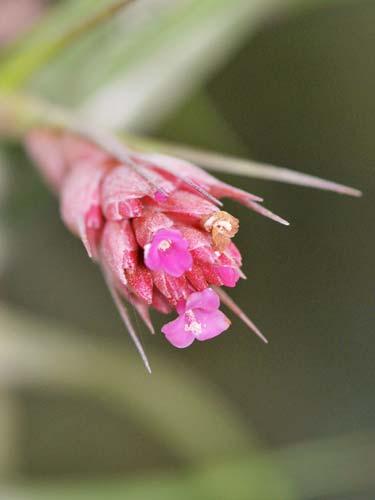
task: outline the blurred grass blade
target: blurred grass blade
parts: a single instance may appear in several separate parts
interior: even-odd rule
[[[119,53],[117,70],[109,81],[88,98],[82,109],[87,116],[111,128],[127,127],[142,129],[152,127],[164,116],[173,109],[178,102],[218,67],[249,33],[249,31],[269,9],[285,2],[278,0],[236,0],[229,2],[225,0],[185,0],[174,3],[174,7],[168,6],[168,10],[164,12],[135,37],[135,43]],[[140,3],[139,9],[146,7]]]
[[[7,263],[9,254],[9,235],[3,219],[4,210],[5,202],[9,187],[8,168],[6,156],[0,149],[0,276]]]
[[[152,150],[156,150],[188,160],[208,170],[225,173],[280,182],[324,190],[330,191],[355,197],[359,197],[363,194],[359,190],[334,182],[330,181],[289,169],[278,167],[249,160],[228,156],[218,153],[211,152],[151,139],[144,139],[133,136],[127,135],[126,140],[135,146]]]
[[[330,438],[325,438],[289,446],[273,453],[275,459],[277,459],[287,474],[295,482],[302,499],[341,497],[374,488],[375,484],[374,466],[375,462],[375,431],[368,431]]]
[[[64,500],[86,500],[126,498],[128,500],[141,500],[145,499],[160,500],[226,500],[230,499],[245,500],[252,498],[259,500],[283,500],[321,498],[339,498],[365,491],[375,486],[375,477],[373,473],[373,466],[375,459],[375,436],[372,432],[305,442],[268,453],[264,452],[256,457],[244,457],[222,463],[206,464],[192,471],[174,474],[165,472],[146,479],[142,477],[115,481],[85,481],[65,483],[60,482],[32,484],[22,487],[7,488],[7,498],[20,498],[24,500]]]
[[[257,24],[260,18],[270,12],[276,7],[289,5],[291,0],[237,0],[230,2],[223,0],[181,0],[175,3],[162,0],[137,0],[126,10],[125,15],[118,18],[109,26],[102,26],[74,45],[74,49],[67,50],[34,78],[31,89],[58,102],[70,105],[80,105],[87,116],[106,127],[146,127],[156,123],[167,113],[188,93],[211,74],[241,42]]]
[[[16,477],[22,461],[21,454],[22,444],[21,446],[22,411],[17,396],[5,389],[0,391],[0,482],[4,481],[10,478]],[[1,497],[1,489],[0,491],[0,499]]]
[[[28,37],[22,43],[18,44],[17,49],[11,51],[6,59],[2,62],[0,74],[0,88],[10,90],[17,88],[25,82],[30,76],[50,59],[85,34],[116,14],[133,0],[125,0],[90,2],[83,0],[77,0],[64,2],[51,10]]]
[[[262,500],[297,500],[292,485],[286,476],[278,470],[278,464],[263,456],[258,459],[244,459],[227,461],[222,463],[215,462],[193,467],[195,469],[173,474],[167,472],[124,480],[110,481],[101,481],[97,479],[93,481],[71,482],[50,482],[46,484],[31,484],[27,487],[4,490],[7,500],[66,500],[115,500],[119,499],[132,500]]]
[[[124,412],[156,437],[163,446],[167,446],[174,454],[188,460],[215,458],[233,453],[244,453],[253,448],[256,442],[249,429],[219,392],[198,374],[184,368],[173,360],[152,355],[153,377],[145,372],[133,349],[126,350],[103,342],[90,342],[87,337],[66,330],[49,322],[38,320],[20,311],[1,305],[0,310],[0,386],[21,385],[60,386],[92,396]]]

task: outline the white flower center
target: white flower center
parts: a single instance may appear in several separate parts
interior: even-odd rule
[[[184,328],[185,331],[188,331],[194,334],[194,335],[198,335],[202,333],[202,325],[196,319],[194,312],[190,309],[185,312],[186,320],[186,322]]]
[[[158,248],[159,250],[164,251],[168,250],[171,246],[172,242],[169,240],[163,240],[159,243]]]

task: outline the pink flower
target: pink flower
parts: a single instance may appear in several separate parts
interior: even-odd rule
[[[179,303],[177,307],[178,318],[170,322],[163,326],[162,331],[170,343],[178,348],[183,348],[187,347],[193,343],[195,339],[202,341],[213,338],[225,331],[230,325],[229,319],[219,310],[220,304],[220,300],[218,296],[210,287],[202,292],[196,292],[191,294],[187,300]]]
[[[191,254],[188,249],[188,241],[182,237],[181,231],[166,229],[160,229],[154,235],[151,243],[148,243],[144,248],[144,256],[145,264],[150,270],[157,271],[163,271],[172,276],[177,277],[181,276],[192,267],[193,261]]]

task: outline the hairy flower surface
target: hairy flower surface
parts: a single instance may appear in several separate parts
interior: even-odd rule
[[[234,287],[243,275],[241,269],[242,261],[240,252],[231,240],[239,228],[239,220],[222,210],[221,198],[228,197],[238,201],[259,213],[282,223],[288,224],[261,205],[262,199],[218,180],[193,164],[173,157],[157,154],[146,154],[127,150],[126,161],[122,161],[90,142],[68,133],[46,129],[37,129],[28,134],[26,146],[49,185],[59,196],[62,219],[67,227],[81,239],[90,257],[100,264],[114,300],[129,331],[148,366],[142,347],[128,317],[124,300],[134,306],[148,327],[153,331],[149,313],[150,306],[164,314],[175,311],[177,318],[165,324],[162,330],[167,340],[175,347],[182,348],[189,346],[196,339],[202,341],[215,337],[228,329],[230,321],[220,309],[220,299],[252,329],[265,340],[250,320],[220,287]]]

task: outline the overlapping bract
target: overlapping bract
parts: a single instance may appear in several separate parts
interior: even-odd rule
[[[281,222],[285,222],[260,205],[261,199],[218,180],[194,165],[176,158],[155,154],[145,154],[128,150],[128,161],[121,162],[95,145],[70,134],[46,129],[29,132],[26,142],[27,147],[49,185],[59,195],[62,218],[67,227],[81,239],[90,257],[101,264],[110,287],[135,307],[148,326],[152,329],[148,309],[152,307],[163,313],[177,311],[178,317],[164,326],[162,330],[169,341],[176,347],[187,347],[195,339],[204,340],[214,337],[227,329],[231,321],[219,310],[220,299],[212,287],[234,287],[241,276],[241,254],[231,239],[238,231],[238,220],[220,208],[219,198],[230,197],[263,214]],[[237,314],[244,315],[221,291],[221,295]]]

